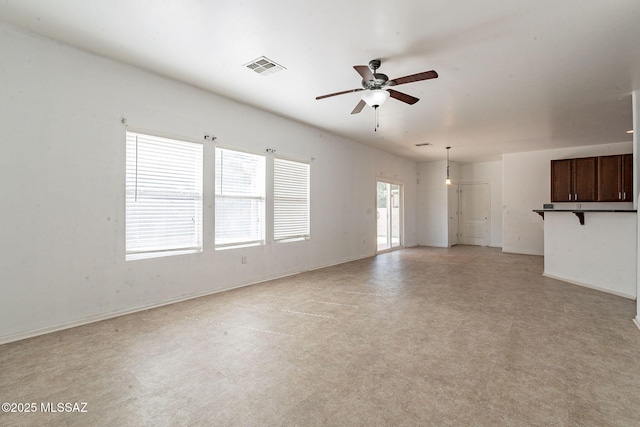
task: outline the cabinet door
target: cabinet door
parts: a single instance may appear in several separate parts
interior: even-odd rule
[[[623,197],[622,173],[623,167],[623,156],[616,155],[614,156],[604,156],[598,158],[598,201],[608,202],[615,201],[620,201]]]
[[[573,200],[571,184],[572,181],[571,176],[571,171],[572,159],[568,159],[564,160],[551,160],[551,202],[567,202]]]
[[[633,154],[627,154],[623,155],[622,164],[622,201],[626,201],[630,202],[633,201]]]
[[[574,194],[573,201],[592,202],[597,200],[597,157],[590,157],[586,158],[573,159],[573,189]]]

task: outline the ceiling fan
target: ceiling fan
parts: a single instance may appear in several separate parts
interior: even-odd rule
[[[366,104],[376,109],[386,101],[390,97],[406,103],[412,105],[419,101],[419,99],[410,95],[395,90],[387,87],[436,78],[439,76],[435,70],[427,71],[390,80],[387,75],[376,72],[381,64],[381,59],[375,59],[370,61],[368,66],[362,65],[357,65],[353,68],[359,73],[362,78],[362,88],[358,88],[329,94],[316,97],[317,100],[348,93],[363,91],[362,98],[350,114],[356,114],[361,112]]]

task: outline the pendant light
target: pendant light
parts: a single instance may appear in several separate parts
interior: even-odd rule
[[[450,147],[446,147],[447,153],[447,162],[446,177],[445,184],[448,185],[452,185],[452,183],[450,177],[449,155],[449,151],[451,147],[449,146]]]

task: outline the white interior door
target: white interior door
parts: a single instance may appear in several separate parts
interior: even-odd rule
[[[488,183],[462,183],[459,185],[460,203],[460,243],[470,245],[490,246],[490,195]]]

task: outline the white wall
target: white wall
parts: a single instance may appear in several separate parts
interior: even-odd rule
[[[425,246],[448,247],[454,242],[448,232],[449,218],[453,213],[449,212],[449,197],[457,197],[456,192],[448,192],[449,188],[443,183],[446,176],[446,161],[419,163],[418,207],[419,219],[418,223],[419,235],[419,244]],[[450,174],[453,184],[476,182],[488,182],[490,187],[491,207],[491,239],[490,246],[498,247],[502,246],[502,161],[494,161],[469,164],[458,164],[450,161]]]
[[[89,54],[0,23],[0,100],[0,195],[3,225],[0,229],[0,343],[34,334],[287,274],[375,254],[375,176],[390,174],[405,184],[405,245],[417,245],[417,164],[275,116],[123,64]],[[131,126],[201,140],[206,132],[218,137],[219,143],[261,151],[272,147],[278,154],[305,159],[313,158],[311,173],[311,241],[215,252],[213,248],[212,143],[205,143],[205,170],[204,252],[195,254],[125,262],[124,227],[125,126],[119,120],[124,116]],[[240,264],[241,256],[248,256],[248,264]]]
[[[502,247],[502,190],[502,161],[494,161],[492,162],[483,162],[467,164],[461,164],[459,167],[459,182],[463,183],[484,182],[489,183],[490,190],[491,230],[491,237],[490,246],[495,247]]]
[[[448,222],[448,187],[445,183],[446,173],[446,161],[423,163],[418,165],[418,175],[419,179],[418,192],[418,218],[419,244],[423,246],[445,247],[449,247]],[[450,171],[453,180],[457,171],[456,165],[451,164]]]
[[[550,277],[601,290],[629,298],[636,298],[637,230],[637,218],[635,213],[588,212],[584,214],[584,225],[581,225],[576,215],[570,212],[545,212],[544,225],[544,275]]]
[[[503,223],[502,244],[504,252],[540,255],[544,255],[544,233],[543,222],[539,215],[531,211],[535,209],[542,209],[543,205],[550,202],[550,160],[557,159],[631,153],[634,145],[630,142],[623,143],[568,148],[503,155]],[[607,207],[631,208],[631,203],[606,203]],[[602,204],[592,204],[582,203],[583,208],[602,206]],[[557,208],[562,204],[555,203]]]

